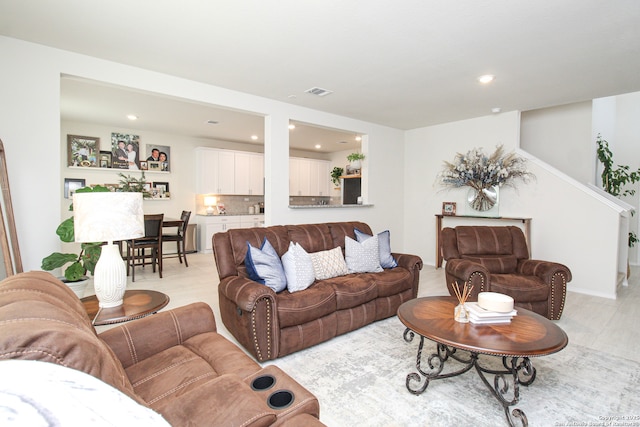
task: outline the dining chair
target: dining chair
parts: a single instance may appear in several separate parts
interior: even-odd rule
[[[131,273],[132,281],[135,281],[135,266],[146,266],[146,249],[151,249],[151,263],[153,267],[153,272],[156,272],[156,264],[158,265],[159,277],[162,278],[162,227],[164,214],[150,214],[144,216],[145,232],[145,236],[141,238],[128,240],[127,243],[127,274],[129,274],[129,268],[131,268]]]
[[[184,256],[184,262],[187,268],[188,265],[185,248],[185,244],[187,229],[191,213],[191,211],[182,211],[181,218],[182,224],[177,228],[177,233],[173,234],[164,234],[163,232],[162,238],[163,242],[176,242],[177,246],[177,256],[179,260],[181,264]],[[165,256],[165,258],[171,258],[175,257],[172,253],[171,256]]]

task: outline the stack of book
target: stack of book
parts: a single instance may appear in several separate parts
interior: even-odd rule
[[[465,306],[469,314],[469,322],[476,324],[506,324],[510,323],[513,317],[517,315],[517,311],[514,309],[508,312],[489,311],[479,306],[477,302],[466,302]]]

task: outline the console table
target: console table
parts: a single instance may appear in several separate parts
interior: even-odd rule
[[[492,217],[468,215],[451,215],[435,214],[436,220],[436,268],[440,268],[442,266],[443,258],[441,248],[441,233],[443,225],[443,218],[452,219],[460,218],[467,219],[480,219],[487,220],[510,221],[521,221],[524,225],[524,232],[529,253],[531,257],[530,228],[531,218],[507,217]]]

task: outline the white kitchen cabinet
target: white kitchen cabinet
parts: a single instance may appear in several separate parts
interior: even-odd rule
[[[290,196],[329,196],[329,162],[324,160],[301,158],[290,158]]]
[[[241,228],[245,228],[264,227],[264,215],[247,215],[245,216],[241,216],[240,219]]]
[[[200,194],[234,194],[235,168],[235,159],[234,152],[229,150],[223,150],[201,147],[197,147],[196,150],[196,192]]]
[[[243,152],[235,152],[235,175],[234,194],[241,195],[264,195],[264,158],[263,154]]]
[[[216,233],[226,231],[233,228],[241,228],[241,216],[227,216],[223,215],[217,216],[213,216],[197,215],[198,231],[199,240],[198,245],[198,251],[202,253],[212,253],[212,236]]]

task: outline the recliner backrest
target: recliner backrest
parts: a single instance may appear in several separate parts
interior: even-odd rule
[[[457,258],[465,259],[482,264],[490,273],[515,273],[519,259],[529,259],[526,240],[522,231],[519,227],[511,226],[459,226],[454,229],[446,228],[442,230],[442,245],[443,255],[446,260]]]

